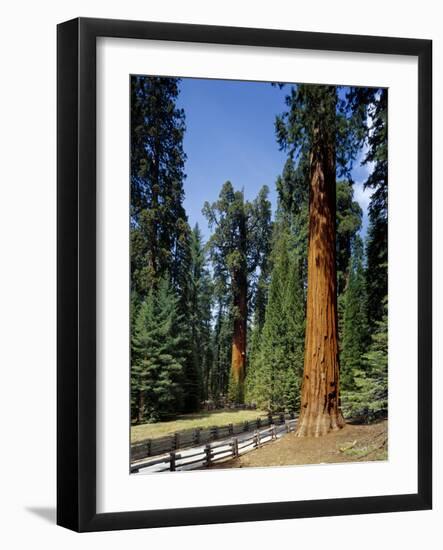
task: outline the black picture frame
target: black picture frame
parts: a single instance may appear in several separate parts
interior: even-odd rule
[[[432,42],[428,40],[228,27],[100,19],[78,18],[58,25],[57,174],[58,187],[57,296],[57,424],[57,524],[79,532],[294,518],[401,511],[423,510],[432,508],[432,289]],[[111,513],[96,513],[96,172],[96,37],[125,38],[334,51],[416,56],[418,60],[418,355],[418,449],[417,494],[249,504]]]

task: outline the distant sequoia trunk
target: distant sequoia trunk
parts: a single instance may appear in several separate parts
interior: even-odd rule
[[[230,399],[238,403],[244,403],[244,384],[246,372],[246,357],[247,335],[247,281],[246,274],[240,271],[236,275],[234,283],[234,325],[232,345],[231,373],[229,395]]]
[[[340,409],[339,392],[339,360],[337,306],[336,255],[336,239],[335,235],[336,209],[335,138],[332,132],[322,132],[316,127],[311,153],[310,164],[309,232],[307,304],[304,368],[301,398],[300,415],[296,433],[298,437],[309,436],[320,436],[344,426],[344,420]]]

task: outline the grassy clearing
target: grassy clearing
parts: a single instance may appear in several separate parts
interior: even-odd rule
[[[257,418],[266,416],[267,412],[256,410],[215,410],[213,411],[203,411],[192,414],[183,415],[171,421],[148,424],[143,424],[135,426],[131,426],[131,442],[134,443],[147,439],[159,438],[177,432],[198,427],[205,428],[216,426],[221,426],[254,420]]]

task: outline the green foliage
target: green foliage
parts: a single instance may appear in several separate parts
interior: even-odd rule
[[[365,274],[363,262],[363,244],[359,236],[354,237],[352,256],[350,260],[350,264],[347,287],[344,294],[343,334],[341,350],[341,387],[344,392],[355,390],[355,385],[356,373],[361,369],[362,359],[368,343],[368,336],[367,315],[366,308],[367,304],[366,295]]]
[[[336,235],[336,244],[337,282],[338,294],[341,295],[345,290],[351,254],[352,243],[355,237],[361,228],[362,222],[362,210],[358,202],[354,200],[354,196],[352,182],[348,181],[338,181],[336,187],[336,216],[337,220]]]
[[[268,281],[268,258],[270,246],[271,224],[271,206],[267,197],[269,192],[265,185],[252,202],[245,201],[243,191],[235,191],[229,180],[223,185],[217,201],[212,204],[205,203],[203,211],[214,231],[208,243],[213,270],[215,289],[219,310],[215,330],[214,355],[217,362],[216,367],[217,379],[216,386],[218,394],[228,393],[230,401],[243,402],[244,396],[244,387],[229,379],[226,374],[229,370],[232,342],[237,321],[246,328],[249,317],[253,311],[258,324],[263,323]],[[229,340],[227,334],[229,322],[231,324]]]
[[[367,245],[367,258],[368,314],[370,326],[375,328],[377,321],[381,321],[383,314],[383,298],[387,295],[388,287],[387,273],[388,255],[388,166],[387,143],[387,89],[380,89],[374,95],[371,113],[371,125],[368,138],[369,150],[365,159],[365,163],[373,163],[373,170],[365,185],[373,190],[369,207],[369,225]]]
[[[328,136],[333,136],[332,140],[335,144],[335,158],[339,177],[345,176],[349,178],[352,165],[365,139],[365,125],[367,105],[363,102],[356,101],[350,101],[348,97],[341,97],[340,87],[310,84],[300,84],[292,87],[286,98],[287,111],[276,118],[276,128],[277,140],[281,148],[288,150],[291,156],[307,159],[319,140],[329,141]]]
[[[180,284],[181,263],[188,243],[189,229],[183,203],[184,193],[183,188],[185,155],[183,149],[183,137],[185,130],[185,116],[183,110],[176,108],[176,102],[178,95],[178,79],[162,77],[131,76],[131,287],[138,295],[143,296],[168,272],[174,286]]]
[[[232,333],[233,321],[229,299],[226,295],[219,294],[216,297],[217,302],[216,307],[215,321],[212,334],[212,353],[213,361],[209,378],[210,396],[217,401],[228,392],[229,378],[231,363]]]
[[[304,303],[303,286],[300,276],[300,259],[291,249],[291,236],[285,224],[283,227],[276,227],[273,255],[273,267],[270,281],[268,302],[265,319],[258,346],[251,355],[246,387],[248,401],[255,402],[260,407],[275,411],[288,410],[296,410],[301,374],[303,367],[304,317]]]
[[[208,306],[202,306],[201,285],[207,286],[208,275],[201,264],[202,260],[196,247],[202,246],[201,242],[195,243],[196,236],[192,234],[183,204],[184,196],[183,183],[185,179],[184,164],[186,158],[183,148],[183,138],[185,130],[185,112],[176,106],[179,90],[179,79],[162,77],[132,76],[131,81],[131,222],[130,226],[131,248],[131,324],[133,334],[137,331],[135,315],[139,304],[156,295],[160,282],[166,278],[177,301],[177,314],[181,319],[180,381],[182,398],[173,400],[177,412],[198,410],[203,390],[203,371],[208,369]],[[147,413],[153,417],[163,415],[165,406],[151,398],[150,403],[152,411]],[[139,399],[132,399],[134,417],[139,406]],[[194,310],[202,313],[202,318],[196,321]],[[199,281],[200,275],[205,281]]]
[[[207,256],[199,228],[197,224],[192,231],[191,240],[190,291],[190,303],[188,320],[191,330],[193,376],[189,377],[191,381],[185,389],[193,399],[188,408],[195,409],[199,407],[201,397],[208,399],[210,391],[210,374],[213,358],[211,326],[212,316],[213,286],[210,274],[207,268]]]
[[[266,265],[269,252],[271,229],[271,205],[268,199],[269,189],[265,186],[260,190],[256,199],[251,202],[244,200],[243,191],[236,191],[228,180],[222,187],[217,201],[212,204],[204,203],[203,212],[207,218],[209,225],[214,231],[208,243],[218,293],[224,293],[234,282],[234,273],[243,272],[247,274],[250,288],[260,273],[266,271]]]
[[[131,415],[135,420],[152,422],[199,409],[202,399],[223,400],[228,395],[235,402],[245,399],[271,411],[297,410],[303,371],[309,211],[309,154],[319,135],[334,134],[337,171],[336,200],[336,242],[342,402],[347,413],[374,416],[387,410],[387,308],[384,299],[387,294],[387,90],[355,87],[349,91],[331,86],[301,85],[291,87],[286,99],[287,111],[276,119],[277,142],[289,155],[276,184],[278,200],[275,222],[271,221],[272,214],[266,185],[252,202],[226,181],[216,201],[202,208],[213,232],[205,246],[199,228],[190,229],[183,203],[185,113],[177,107],[179,80],[174,78],[133,76],[131,80],[131,258]],[[364,247],[359,236],[363,211],[354,199],[350,168],[365,141],[368,149],[363,162],[374,168],[365,185],[373,191],[369,208],[369,229]],[[248,329],[247,366],[245,388],[236,386],[230,380],[232,342],[235,324],[241,316]],[[245,296],[246,312],[239,307],[241,292]]]
[[[376,327],[371,338],[371,343],[367,352],[362,355],[359,368],[354,368],[354,377],[353,386],[342,394],[343,407],[348,415],[365,418],[369,420],[385,415],[388,409],[388,332],[387,299],[384,299],[384,313],[381,320],[376,323]]]
[[[367,258],[367,269],[368,321],[370,328],[374,329],[383,316],[383,300],[388,291],[387,269],[388,259],[388,123],[387,111],[388,90],[381,88],[367,89],[363,88],[353,88],[349,95],[350,101],[356,104],[367,104],[367,122],[365,128],[368,149],[363,163],[371,165],[372,170],[365,184],[365,188],[370,188],[372,192],[369,207],[369,224],[366,248]]]
[[[151,290],[140,306],[136,318],[132,338],[131,398],[143,409],[138,411],[138,420],[151,422],[171,417],[175,412],[181,408],[183,400],[183,337],[181,331],[182,318],[178,312],[178,300],[170,287],[167,279],[160,279],[157,290]]]

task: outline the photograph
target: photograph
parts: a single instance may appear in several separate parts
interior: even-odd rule
[[[388,461],[388,88],[348,84],[268,82],[134,74],[129,76],[130,114],[130,339],[128,343],[130,358],[130,472],[134,474]]]

